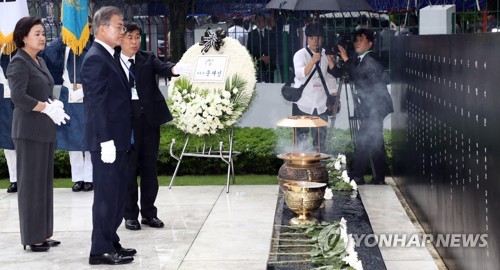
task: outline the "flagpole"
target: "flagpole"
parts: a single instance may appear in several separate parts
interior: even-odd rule
[[[76,76],[76,56],[74,52],[73,54],[73,70],[74,74],[73,81],[73,90],[76,90],[77,89]]]

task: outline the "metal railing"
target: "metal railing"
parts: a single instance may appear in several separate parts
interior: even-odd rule
[[[329,51],[339,43],[352,43],[354,39],[350,34],[360,27],[372,29],[376,35],[374,49],[379,55],[387,70],[390,70],[389,63],[389,58],[391,46],[389,37],[395,35],[413,35],[418,34],[418,16],[414,10],[390,12],[328,12],[318,13],[305,11],[269,10],[263,9],[268,0],[254,0],[253,2],[238,0],[218,2],[202,1],[196,4],[192,15],[196,20],[195,27],[205,30],[207,26],[229,28],[234,25],[232,18],[236,14],[240,14],[247,39],[245,46],[252,52],[258,50],[254,55],[269,54],[271,65],[262,65],[255,60],[258,76],[258,81],[281,83],[286,82],[294,77],[293,64],[293,54],[304,46],[303,32],[305,23],[315,20],[321,22],[325,28],[325,38],[322,46]],[[184,43],[189,38],[185,35],[181,36],[175,30],[173,36],[169,35],[172,23],[165,6],[158,1],[153,8],[150,1],[141,1],[105,0],[107,1],[89,1],[89,14],[93,14],[97,9],[105,5],[113,5],[122,9],[126,20],[132,20],[139,24],[143,31],[141,49],[151,51],[164,61],[179,59],[180,55],[172,55],[172,48],[184,48]],[[59,36],[61,31],[60,12],[61,2],[50,0],[29,0],[28,4],[30,15],[42,17],[46,28],[47,41],[50,42]],[[460,11],[455,13],[453,17],[454,33],[475,33],[484,31],[489,24],[498,27],[498,21],[490,22],[486,21],[487,13],[482,11]],[[255,27],[255,15],[258,11],[266,16],[266,27],[270,31],[264,42],[259,42],[258,48],[253,48],[250,44],[255,43],[255,35],[249,34]],[[150,16],[147,12],[156,14],[165,13],[165,15]],[[211,12],[213,14],[197,13],[197,9],[203,12]],[[215,17],[221,23],[214,24]],[[197,43],[199,39],[195,38],[191,43]],[[500,15],[500,11],[495,11],[494,15]]]

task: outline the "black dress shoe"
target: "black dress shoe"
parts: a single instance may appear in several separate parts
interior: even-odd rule
[[[154,218],[142,218],[141,223],[147,225],[149,225],[151,227],[157,228],[161,228],[164,227],[164,223],[159,219],[156,217],[152,217]]]
[[[132,256],[136,254],[138,252],[135,249],[131,248],[123,248],[119,242],[115,242],[117,243],[113,243],[113,245],[117,253],[121,254],[123,256]]]
[[[133,230],[140,230],[141,228],[141,226],[138,221],[139,220],[131,219],[130,220],[126,220],[125,225],[126,229]]]
[[[115,249],[117,250],[115,251],[123,256],[132,256],[136,254],[138,252],[135,249],[131,248],[126,248],[120,247],[119,249]]]
[[[60,245],[61,243],[60,241],[51,239],[47,239],[46,241],[50,247],[54,247]]]
[[[132,262],[134,258],[130,256],[124,256],[116,252],[111,253],[97,254],[92,255],[92,253],[89,258],[89,264],[93,265],[106,264],[111,265],[124,264]]]
[[[42,252],[50,250],[50,245],[46,242],[44,242],[40,245],[29,245],[31,251],[36,252]],[[24,245],[24,250],[26,250],[26,245]]]
[[[7,193],[13,193],[17,192],[17,182],[13,182],[12,184],[11,182],[7,190]]]
[[[83,191],[88,192],[88,191],[92,191],[93,189],[93,183],[89,182],[84,182],[83,189]]]
[[[84,181],[76,181],[72,188],[73,193],[74,192],[78,192],[83,190],[84,186]]]

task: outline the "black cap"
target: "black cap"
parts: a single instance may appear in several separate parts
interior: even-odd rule
[[[324,30],[323,26],[319,23],[311,23],[306,26],[305,33],[307,37],[314,37],[312,36],[319,37],[324,37]]]

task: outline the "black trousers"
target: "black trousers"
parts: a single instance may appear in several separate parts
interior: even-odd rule
[[[94,199],[92,209],[92,220],[93,224],[91,249],[90,254],[99,254],[113,252],[115,251],[115,246],[119,243],[120,239],[117,233],[117,230],[121,223],[123,218],[126,198],[127,194],[127,153],[124,151],[116,151],[116,160],[112,163],[103,163],[101,159],[101,155],[100,151],[91,151],[91,159],[93,166]]]
[[[304,151],[311,151],[315,152],[318,151],[318,144],[319,146],[319,152],[326,152],[325,145],[327,131],[326,127],[319,128],[319,139],[318,136],[318,128],[312,128],[297,128],[297,134],[299,145],[299,150]],[[293,103],[292,110],[292,116],[317,116],[324,120],[328,123],[328,116],[326,112],[318,115],[316,108],[311,115],[302,111],[301,111],[295,103]],[[313,148],[311,149],[307,145],[309,133],[311,133],[312,139]]]
[[[157,217],[157,209],[154,205],[157,195],[159,187],[157,173],[157,161],[159,149],[160,131],[160,127],[151,127],[144,118],[142,113],[138,117],[134,117],[133,122],[134,143],[131,148],[128,154],[129,159],[128,164],[128,191],[124,219],[138,219],[139,211],[142,217],[148,218]],[[139,197],[137,176],[140,175],[140,211],[138,204],[138,195]]]
[[[273,83],[274,81],[274,69],[271,69],[269,65],[261,64],[257,72],[258,72],[257,77],[257,81],[260,82]]]
[[[385,165],[386,155],[383,137],[383,118],[377,117],[369,117],[371,118],[362,119],[360,123],[360,128],[357,134],[356,141],[356,147],[352,162],[352,169],[350,175],[351,178],[362,178],[368,167],[371,167],[371,162],[373,162],[373,168],[372,172],[375,182],[383,182],[385,177]]]

